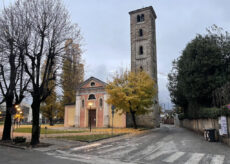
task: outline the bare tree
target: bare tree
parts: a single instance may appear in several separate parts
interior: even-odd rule
[[[28,40],[27,45],[25,48],[25,71],[31,80],[31,87],[30,91],[32,98],[32,114],[33,118],[32,129],[32,134],[31,145],[35,145],[39,143],[39,136],[40,132],[39,121],[40,105],[51,93],[53,88],[48,87],[50,82],[57,78],[57,71],[60,67],[61,62],[63,53],[65,46],[65,41],[72,37],[78,43],[80,39],[80,31],[77,26],[71,23],[68,12],[63,5],[60,0],[17,0],[22,3],[20,3],[20,8],[24,10],[24,17],[28,17],[31,28],[30,36]],[[41,72],[42,65],[44,66],[44,72],[42,77]],[[46,61],[44,65],[43,65],[44,61]]]
[[[21,11],[16,7],[20,4],[15,3],[15,5],[5,8],[0,16],[0,91],[2,95],[2,100],[0,104],[3,102],[6,102],[6,114],[3,133],[2,140],[10,140],[11,138],[10,134],[12,121],[11,120],[11,112],[14,108],[14,104],[20,104],[24,97],[25,97],[25,93],[30,80],[25,73],[24,56],[25,52],[24,48],[27,41],[29,30],[23,25],[26,20],[23,16]]]

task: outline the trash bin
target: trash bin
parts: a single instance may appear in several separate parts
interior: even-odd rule
[[[215,142],[216,141],[215,136],[215,129],[205,129],[204,132],[204,136],[205,140],[206,140],[210,142]]]

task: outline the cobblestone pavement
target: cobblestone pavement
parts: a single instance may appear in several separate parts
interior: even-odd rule
[[[172,126],[162,126],[161,128],[153,130],[149,133],[134,137],[130,138],[126,138],[104,142],[97,142],[85,145],[79,145],[75,147],[69,147],[53,150],[55,149],[36,149],[39,151],[56,158],[68,161],[74,161],[77,163],[89,163],[93,164],[98,163],[108,164],[137,163],[143,164],[143,163],[166,164],[164,163],[185,164],[225,164],[230,163],[230,148],[222,143],[214,142],[216,143],[211,143],[204,140],[203,137],[185,129],[179,128]]]

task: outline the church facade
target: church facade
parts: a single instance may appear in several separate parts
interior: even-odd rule
[[[83,82],[80,86],[77,91],[76,98],[76,104],[70,104],[65,106],[65,118],[64,127],[68,127],[72,126],[82,128],[92,127],[102,128],[103,127],[111,127],[113,123],[113,127],[122,128],[126,127],[126,118],[125,114],[115,113],[113,117],[112,118],[112,114],[111,105],[107,104],[106,99],[107,101],[108,95],[105,90],[106,84],[106,83],[94,77],[90,77],[90,78]]]

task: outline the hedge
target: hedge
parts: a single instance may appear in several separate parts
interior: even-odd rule
[[[196,113],[196,115],[192,116],[187,116],[183,113],[179,114],[178,117],[181,120],[186,118],[191,119],[207,119],[209,118],[214,119],[218,118],[218,117],[223,115],[226,116],[230,116],[230,109],[227,108],[227,106],[224,106],[220,108],[214,108],[216,107],[210,108],[200,108]]]
[[[184,113],[182,113],[178,114],[179,121],[180,120],[186,119],[185,118]]]

